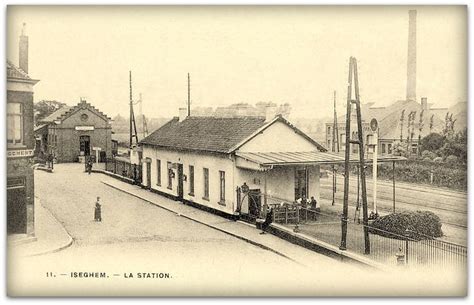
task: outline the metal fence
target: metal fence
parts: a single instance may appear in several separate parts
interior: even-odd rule
[[[107,158],[106,160],[105,167],[106,171],[111,172],[120,176],[134,180],[138,184],[142,184],[142,167],[138,165],[132,164],[128,161],[122,159],[114,158]]]
[[[370,253],[365,255],[364,225],[350,219],[348,223],[348,231],[346,244],[347,250],[362,254],[375,261],[390,265],[404,264],[413,267],[460,268],[465,268],[467,263],[467,247],[442,240],[416,232],[407,230],[406,235],[396,234],[369,226]],[[273,210],[273,221],[277,223],[296,228],[301,232],[336,246],[340,246],[341,238],[341,216],[333,213],[327,213],[318,209],[317,210],[306,207],[277,198],[268,196],[267,203]]]

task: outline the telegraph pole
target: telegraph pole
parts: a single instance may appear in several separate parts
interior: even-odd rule
[[[133,140],[132,132],[133,110],[132,91],[132,74],[130,70],[129,72],[129,108],[130,106],[129,115],[129,144],[130,150],[132,147],[132,143],[133,145],[132,138]]]
[[[341,244],[339,249],[346,250],[347,229],[348,215],[349,176],[350,154],[350,145],[354,144],[359,146],[359,161],[360,177],[362,197],[363,219],[364,228],[365,254],[370,254],[370,246],[368,226],[367,196],[366,189],[365,165],[364,156],[364,138],[362,124],[360,101],[358,79],[357,62],[355,58],[351,56],[349,67],[349,75],[347,101],[346,124],[345,174],[344,181],[344,190],[343,213],[341,221]],[[351,114],[352,104],[354,104],[356,109],[358,136],[358,140],[351,140],[350,136]],[[354,82],[355,99],[352,99],[352,83]]]
[[[337,120],[336,103],[336,91],[334,91],[334,110],[333,131],[332,151],[335,152],[339,153],[339,137]],[[335,203],[335,194],[337,190],[336,188],[337,184],[336,170],[335,165],[332,166],[333,176],[333,189],[332,204],[334,207]]]
[[[190,103],[191,105],[190,98],[190,75],[188,72],[188,94],[187,107],[188,112],[187,114],[189,118],[190,115]]]
[[[333,135],[333,143],[335,147],[334,149],[333,147],[333,152],[335,152],[339,153],[340,148],[339,141],[338,124],[337,120],[336,101],[336,91],[334,91],[334,118],[333,131],[335,135],[334,137]]]
[[[133,108],[133,101],[132,82],[132,74],[130,70],[129,72],[129,83],[130,95],[129,100],[130,98],[130,129],[129,131],[130,135],[129,140],[130,145],[130,149],[132,149],[133,143],[133,137],[135,137],[136,143],[138,146],[138,137],[135,119]],[[134,134],[132,131],[133,128]]]

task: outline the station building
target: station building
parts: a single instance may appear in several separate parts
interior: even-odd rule
[[[153,191],[175,199],[196,204],[225,214],[245,216],[256,212],[265,203],[294,202],[296,198],[314,196],[319,202],[320,163],[337,157],[327,153],[323,147],[294,126],[280,115],[272,117],[203,117],[187,116],[180,110],[180,118],[176,117],[141,141],[143,174],[143,185]],[[254,196],[245,197],[237,191],[245,184]]]
[[[56,158],[57,162],[82,162],[89,156],[93,156],[100,162],[105,161],[106,158],[112,156],[112,138],[111,118],[106,115],[86,101],[82,100],[74,107],[64,106],[42,120],[39,125],[35,130],[36,139],[41,152],[47,154],[53,154]]]
[[[33,155],[35,142],[34,137],[33,109],[34,85],[39,81],[31,78],[28,74],[28,39],[23,30],[20,37],[19,60],[19,67],[8,61],[7,62],[7,170],[7,235],[16,234],[34,236],[34,182]]]

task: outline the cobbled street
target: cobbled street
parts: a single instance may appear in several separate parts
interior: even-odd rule
[[[246,295],[280,292],[286,294],[289,288],[296,289],[289,282],[300,282],[294,293],[315,294],[315,286],[330,292],[337,288],[336,279],[325,276],[330,272],[359,272],[360,268],[315,253],[308,257],[308,261],[302,264],[185,218],[105,185],[102,181],[113,179],[97,172],[90,175],[83,172],[83,164],[57,164],[53,173],[35,171],[35,192],[42,205],[60,221],[75,241],[70,247],[59,252],[35,257],[28,257],[14,260],[9,271],[17,274],[11,285],[22,285],[23,281],[43,279],[49,271],[57,276],[43,282],[46,287],[29,287],[29,292],[46,295],[50,288],[60,284],[66,294],[80,294],[83,288],[92,294],[125,295],[129,293],[136,295],[151,291],[162,294],[198,295],[204,293],[224,295],[229,291],[241,291]],[[168,279],[141,279],[124,277],[130,272],[159,273],[170,274]],[[97,278],[71,278],[71,272],[107,272],[108,280]],[[101,196],[103,221],[96,223],[93,219],[96,196]],[[113,281],[128,281],[127,289],[114,288]],[[265,283],[270,275],[273,283],[271,287]],[[203,287],[190,283],[199,283],[202,278]],[[300,248],[288,242],[288,247]],[[282,286],[275,290],[275,283]],[[161,200],[170,200],[156,195]],[[41,266],[56,266],[53,269]]]

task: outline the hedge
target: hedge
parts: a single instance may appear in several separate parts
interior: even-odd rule
[[[440,163],[424,160],[408,160],[395,163],[395,177],[396,181],[413,183],[426,184],[442,187],[446,187],[458,190],[467,190],[467,170],[466,166],[458,163]],[[393,174],[392,162],[378,163],[378,178],[384,180],[392,180]],[[366,162],[366,177],[372,177],[372,160],[367,159]],[[344,173],[344,165],[339,165],[336,167],[339,174]],[[351,174],[357,174],[357,168],[355,165],[351,165]],[[431,173],[433,173],[433,183],[431,184]]]
[[[417,240],[430,239],[443,236],[443,233],[441,227],[442,225],[439,217],[433,213],[428,211],[418,211],[414,212],[405,212],[395,213],[380,217],[374,220],[369,229],[370,233],[391,238],[399,239],[403,239],[407,237]]]

